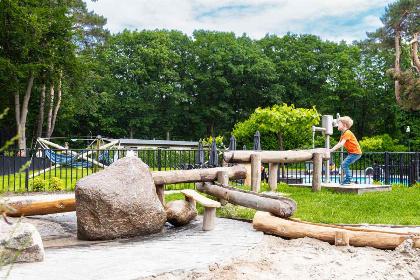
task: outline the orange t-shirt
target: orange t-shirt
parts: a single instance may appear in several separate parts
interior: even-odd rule
[[[344,145],[344,146],[348,151],[348,153],[355,154],[362,154],[362,152],[359,144],[355,136],[350,130],[346,130],[341,136],[340,139],[340,143],[344,138],[346,141]]]

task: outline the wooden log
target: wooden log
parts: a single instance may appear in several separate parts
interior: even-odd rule
[[[76,203],[75,198],[65,198],[67,199],[62,199],[50,201],[21,201],[13,203],[14,202],[8,203],[8,207],[9,206],[16,210],[16,212],[6,212],[7,216],[15,217],[35,215],[41,215],[57,213],[68,212],[76,210]]]
[[[233,180],[238,179],[246,179],[246,168],[242,165],[236,165],[232,167],[223,167],[203,169],[184,170],[168,171],[156,171],[152,172],[153,179],[155,183],[159,185],[164,184],[187,183],[194,182],[215,181],[217,178],[217,173],[220,171],[226,171],[228,175],[229,179]]]
[[[322,154],[320,153],[314,153],[313,158],[313,171],[312,188],[312,192],[320,191],[321,190],[322,174]]]
[[[338,246],[345,246],[349,245],[349,235],[347,231],[336,231],[335,234],[335,245]]]
[[[203,220],[203,225],[202,230],[205,231],[209,231],[213,230],[216,224],[216,208],[214,207],[205,207],[204,211]]]
[[[217,181],[220,185],[227,186],[228,186],[229,182],[229,178],[227,172],[225,171],[219,171],[217,175]],[[224,206],[228,203],[228,201],[221,198],[219,198],[219,201],[223,207]]]
[[[260,152],[250,151],[224,151],[223,156],[224,160],[229,163],[247,163],[251,161],[251,154],[259,154],[261,157],[261,163],[290,163],[307,161],[312,159],[314,153],[321,153],[323,156],[323,160],[326,160],[330,158],[330,153],[328,149],[322,148],[318,149],[299,150],[277,151],[264,151]]]
[[[269,185],[271,190],[273,190],[273,191],[277,189],[277,179],[279,164],[277,163],[269,163],[269,174],[268,183]]]
[[[247,171],[246,176],[246,178],[244,182],[244,185],[249,186],[251,186],[251,164],[249,163],[245,163],[244,165]]]
[[[203,183],[197,183],[196,186],[198,191],[209,194],[218,198],[222,198],[233,204],[239,205],[258,210],[270,212],[276,215],[283,217],[289,217],[296,213],[297,205],[295,201],[291,199],[282,197],[277,197],[260,194],[230,187],[226,187],[212,184],[207,182]]]
[[[349,238],[349,245],[362,247],[369,246],[381,249],[394,249],[411,236],[406,233],[399,233],[379,231],[358,229],[344,227],[315,224],[307,222],[301,222],[291,219],[285,219],[275,216],[270,213],[258,211],[255,215],[253,221],[253,227],[257,230],[267,233],[289,238],[300,238],[307,237],[314,238],[334,244],[335,243],[337,228],[341,228],[341,231],[345,231]],[[420,245],[415,242],[416,249]]]
[[[159,199],[163,206],[165,206],[165,198],[164,189],[164,185],[155,185],[156,187],[156,192]]]
[[[251,157],[251,191],[258,193],[260,189],[261,181],[261,159],[260,155],[256,154],[252,154]]]

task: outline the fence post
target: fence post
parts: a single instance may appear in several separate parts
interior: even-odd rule
[[[387,152],[385,152],[385,184],[388,185],[389,183],[389,153]]]
[[[403,162],[403,153],[399,153],[399,161],[400,159],[399,166],[399,173],[400,177],[399,181],[401,185],[403,182],[404,167]]]
[[[160,149],[158,149],[158,171],[161,171],[162,163],[161,155],[162,153],[161,154],[162,150]]]
[[[414,172],[413,177],[414,181],[413,184],[414,184],[420,180],[419,175],[419,164],[420,166],[419,157],[419,153],[417,152],[415,152],[414,167],[413,165]]]
[[[25,187],[28,192],[29,190],[29,170],[31,163],[25,170]],[[26,149],[25,154],[25,155],[29,160],[31,159],[29,155],[29,149]]]

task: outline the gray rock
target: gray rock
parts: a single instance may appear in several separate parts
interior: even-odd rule
[[[175,226],[181,226],[187,224],[197,216],[197,212],[196,208],[189,203],[189,202],[181,200],[178,200],[169,202],[165,205],[165,209],[167,214],[167,222],[168,222]]]
[[[29,223],[17,223],[10,225],[1,220],[0,223],[0,252],[4,257],[3,261],[10,262],[39,262],[44,260],[45,253],[41,237],[35,226]],[[17,251],[22,250],[20,253]]]
[[[141,236],[159,232],[161,231],[166,221],[166,213],[156,194],[156,190],[152,176],[149,167],[136,157],[126,157],[117,161],[105,169],[101,171],[83,178],[78,181],[76,185],[75,195],[76,199],[77,233],[78,238],[84,240],[108,240],[118,238]]]

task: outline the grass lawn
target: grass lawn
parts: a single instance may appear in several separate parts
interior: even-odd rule
[[[420,185],[419,183],[412,187],[408,187],[396,184],[392,185],[392,191],[365,193],[360,195],[338,192],[325,188],[316,193],[312,193],[311,188],[302,188],[290,187],[285,184],[279,184],[277,191],[283,193],[288,194],[287,196],[297,202],[297,211],[293,218],[298,218],[305,221],[320,223],[332,223],[355,224],[363,223],[376,224],[409,225],[420,225]],[[217,216],[252,219],[256,210],[228,204],[230,205],[217,209]],[[171,194],[166,196],[166,201],[177,200],[183,200],[184,196],[180,194]],[[203,214],[203,207],[197,203],[199,213]],[[262,185],[262,191],[268,190],[268,185]],[[250,187],[242,187],[246,190]]]

